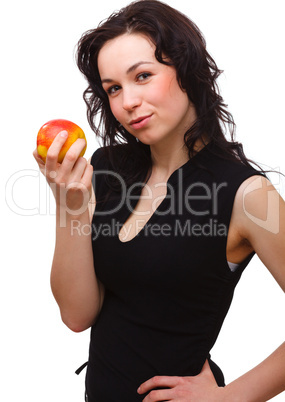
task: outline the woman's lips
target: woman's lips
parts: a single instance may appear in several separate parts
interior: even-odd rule
[[[139,129],[144,127],[149,121],[152,115],[148,115],[150,116],[145,116],[141,118],[134,120],[136,121],[130,122],[131,127],[135,129]]]

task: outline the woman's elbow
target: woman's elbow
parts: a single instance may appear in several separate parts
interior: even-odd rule
[[[65,317],[64,316],[62,313],[61,317],[63,322],[72,332],[79,333],[84,331],[91,327],[95,323],[96,319],[94,318],[90,319],[73,319]]]

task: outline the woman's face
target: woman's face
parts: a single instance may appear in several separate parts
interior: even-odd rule
[[[146,36],[139,34],[125,34],[109,41],[103,46],[98,55],[98,66],[103,88],[107,92],[112,112],[115,117],[127,131],[144,143],[151,145],[161,143],[173,145],[175,141],[183,142],[184,133],[193,124],[195,112],[186,92],[182,91],[177,82],[175,68],[159,63],[155,57],[155,46]]]

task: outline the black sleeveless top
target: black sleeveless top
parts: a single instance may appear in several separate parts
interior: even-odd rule
[[[92,242],[96,275],[106,288],[104,304],[96,322],[92,328],[86,382],[86,390],[89,402],[130,402],[141,401],[147,395],[140,395],[135,392],[141,383],[156,375],[179,376],[191,376],[199,374],[216,340],[230,305],[235,287],[243,271],[252,257],[254,252],[233,273],[229,268],[226,256],[227,236],[235,195],[242,182],[251,176],[261,174],[254,169],[245,166],[240,163],[226,160],[215,155],[215,146],[211,142],[195,156],[172,174],[167,183],[167,195],[141,231],[131,241],[121,242],[118,237],[119,231],[131,213],[130,206],[134,208],[139,197],[133,195],[131,191],[114,192],[106,203],[97,202],[92,224]],[[100,201],[109,190],[104,177],[110,172],[110,164],[104,155],[102,147],[93,154],[91,161],[94,168],[94,187],[96,200]],[[218,385],[224,386],[223,376],[218,367],[209,360]]]

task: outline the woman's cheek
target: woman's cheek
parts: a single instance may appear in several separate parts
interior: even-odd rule
[[[148,92],[148,100],[150,104],[162,110],[166,108],[166,113],[168,113],[170,104],[173,108],[173,99],[176,95],[176,89],[173,85],[173,78],[170,74],[166,74],[156,81],[156,85],[151,87]]]
[[[165,77],[160,79],[154,87],[152,87],[148,94],[150,98],[154,104],[161,104],[169,95],[170,83],[170,79],[169,81],[168,77]]]

